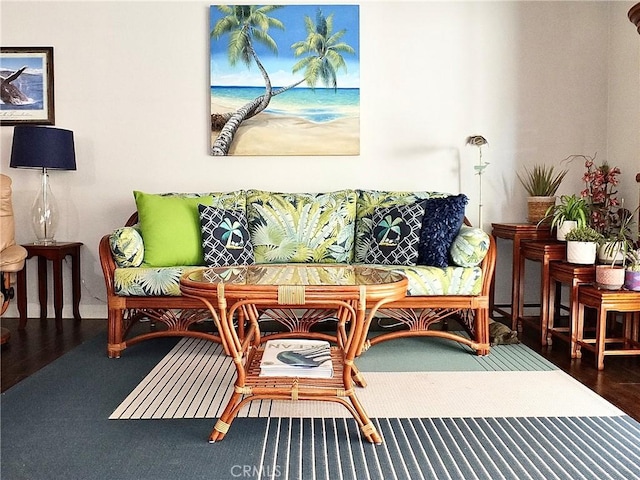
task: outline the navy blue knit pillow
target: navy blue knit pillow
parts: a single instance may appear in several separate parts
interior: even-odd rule
[[[424,201],[425,210],[420,235],[418,264],[446,268],[449,263],[449,251],[452,243],[463,224],[465,207],[469,199],[463,194],[442,198],[432,198]]]

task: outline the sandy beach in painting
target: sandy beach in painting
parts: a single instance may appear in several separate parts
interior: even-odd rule
[[[243,122],[235,136],[234,141],[229,152],[230,155],[359,155],[359,134],[360,124],[359,117],[353,117],[337,119],[329,122],[315,123],[296,116],[282,115],[263,112],[255,117]],[[234,111],[234,107],[212,99],[211,106],[211,113],[222,113]],[[219,132],[212,132],[212,144]]]

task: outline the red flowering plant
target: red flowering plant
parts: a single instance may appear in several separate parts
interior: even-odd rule
[[[584,156],[586,171],[583,176],[586,188],[581,191],[581,196],[589,202],[590,206],[590,226],[607,238],[612,235],[620,228],[623,210],[616,196],[618,191],[616,187],[619,183],[618,176],[621,172],[619,168],[609,166],[607,162],[603,161],[598,167],[595,163],[595,155],[592,157]]]

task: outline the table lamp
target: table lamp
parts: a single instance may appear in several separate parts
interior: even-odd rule
[[[50,187],[48,176],[48,169],[76,170],[73,131],[56,128],[28,126],[15,126],[14,131],[10,167],[15,168],[37,168],[42,170],[41,186],[32,208],[32,225],[37,238],[36,244],[51,245],[56,243],[54,237],[59,218],[58,208]]]

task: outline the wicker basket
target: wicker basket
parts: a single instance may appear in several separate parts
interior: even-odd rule
[[[547,210],[555,204],[556,196],[547,197],[535,196],[533,197],[528,197],[528,223],[533,224],[539,223],[545,216]],[[551,218],[549,218],[542,223],[551,223]]]

